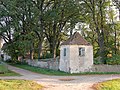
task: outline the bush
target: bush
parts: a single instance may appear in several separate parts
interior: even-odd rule
[[[19,63],[21,61],[19,61],[16,59],[17,60],[13,59],[15,60],[11,59],[9,59],[4,62],[9,63]]]
[[[43,59],[52,58],[52,54],[50,53],[47,53],[43,54],[44,55],[40,58]]]
[[[96,57],[98,58],[94,58],[94,64],[96,65],[101,64],[101,60],[100,62],[101,57]]]
[[[113,56],[106,59],[106,63],[110,65],[120,65],[120,55],[113,55]]]

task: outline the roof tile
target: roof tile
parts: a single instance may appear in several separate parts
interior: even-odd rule
[[[62,45],[92,45],[84,39],[78,32],[75,32],[70,38],[61,44]]]

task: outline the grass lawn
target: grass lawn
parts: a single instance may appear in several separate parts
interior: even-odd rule
[[[1,74],[0,75],[1,76],[20,76],[20,74],[14,72],[9,70],[10,71],[5,72],[7,73]]]
[[[1,63],[3,64],[0,64],[0,76],[20,76],[20,74],[14,72],[9,70],[6,64],[5,63]]]
[[[28,70],[34,72],[42,74],[51,75],[61,75],[59,76],[64,75],[71,75],[69,74],[64,72],[52,70],[40,68],[27,65],[18,64],[14,64],[16,65],[12,65],[14,66]]]
[[[40,85],[35,82],[26,80],[0,80],[0,90],[40,90],[44,87]]]
[[[93,88],[95,88],[95,90],[120,90],[120,79],[113,79],[115,80],[110,80],[98,83],[98,84],[93,85]]]
[[[14,64],[16,65],[12,65],[14,66],[28,70],[34,72],[42,74],[51,75],[63,76],[76,75],[86,75],[99,74],[120,74],[120,72],[91,72],[79,73],[75,74],[65,73],[66,72],[52,70],[40,68],[27,65],[18,64]]]
[[[3,73],[8,71],[8,68],[6,64],[2,62],[0,62],[0,73]]]

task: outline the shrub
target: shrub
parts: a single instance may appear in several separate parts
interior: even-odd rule
[[[52,58],[52,54],[50,53],[46,53],[42,55],[44,56],[40,57],[43,59]]]
[[[120,65],[120,55],[113,55],[113,56],[106,59],[106,63],[110,65]]]
[[[101,64],[101,60],[100,62],[101,57],[96,57],[98,58],[94,58],[94,64],[96,65]]]

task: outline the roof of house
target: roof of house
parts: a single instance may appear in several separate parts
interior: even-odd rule
[[[78,32],[75,32],[70,38],[61,44],[62,45],[92,45],[84,39]]]

